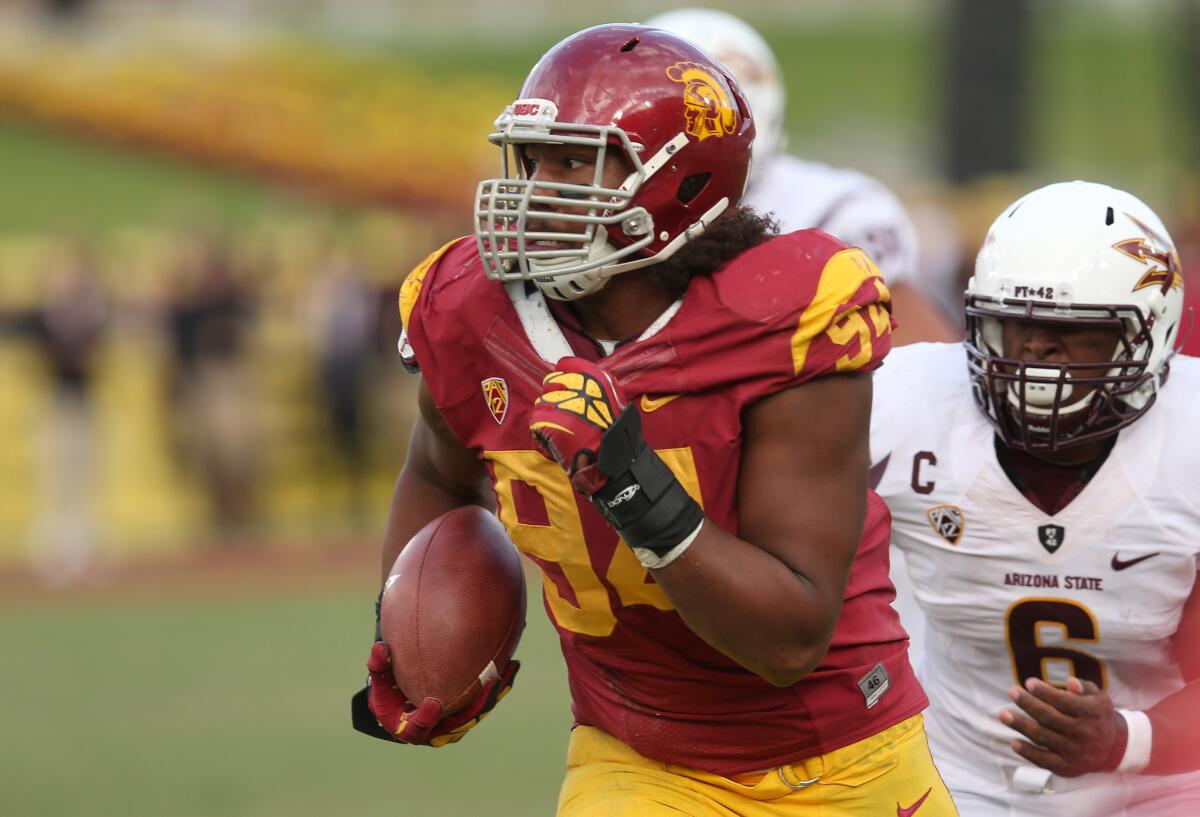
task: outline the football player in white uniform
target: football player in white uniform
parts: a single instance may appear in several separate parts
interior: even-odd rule
[[[1200,796],[1200,592],[1194,592],[1200,551],[1200,360],[1173,354],[1182,325],[1182,281],[1176,249],[1157,215],[1133,195],[1103,185],[1074,182],[1049,185],[1020,198],[998,217],[984,242],[966,296],[967,339],[963,345],[922,344],[894,351],[876,375],[871,437],[873,477],[894,515],[893,538],[904,553],[926,621],[923,681],[931,702],[927,719],[932,751],[964,817],[1199,815]]]
[[[868,252],[882,272],[890,290],[898,327],[893,333],[893,344],[950,340],[958,336],[935,303],[924,296],[918,286],[919,243],[914,225],[900,200],[878,180],[857,171],[804,160],[785,153],[786,137],[784,126],[785,92],[777,60],[766,42],[751,26],[731,14],[702,7],[671,10],[648,19],[645,24],[684,36],[721,61],[740,83],[757,123],[749,183],[742,203],[774,217],[783,233],[814,226]]]

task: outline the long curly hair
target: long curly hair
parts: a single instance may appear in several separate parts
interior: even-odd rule
[[[686,244],[668,259],[649,268],[647,272],[655,282],[676,297],[682,295],[693,277],[712,275],[729,261],[747,250],[764,242],[778,234],[779,226],[775,220],[750,208],[740,206],[720,215],[700,236]]]

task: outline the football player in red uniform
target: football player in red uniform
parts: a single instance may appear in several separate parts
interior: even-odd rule
[[[420,412],[395,494],[382,560],[385,573],[408,538],[437,515],[468,502],[495,509],[516,545],[544,571],[544,605],[562,639],[575,718],[559,815],[747,815],[954,814],[954,807],[929,755],[920,714],[927,701],[908,664],[906,635],[892,609],[888,574],[889,512],[866,485],[872,371],[890,348],[889,292],[870,258],[817,230],[777,236],[771,222],[740,206],[755,127],[741,92],[722,66],[674,34],[635,25],[604,25],[568,37],[540,59],[490,137],[502,150],[502,176],[479,184],[474,236],[446,244],[409,275],[401,291],[402,351],[421,373]],[[440,744],[461,738],[511,685],[514,667],[503,668],[472,707],[450,716],[399,699],[377,645],[369,689],[356,697],[358,727],[402,742]]]

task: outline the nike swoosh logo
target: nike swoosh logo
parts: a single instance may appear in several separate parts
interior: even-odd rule
[[[897,801],[897,817],[912,817],[923,804],[933,789],[929,788],[913,805],[907,808],[903,807]]]
[[[643,395],[641,399],[641,407],[643,411],[649,413],[657,410],[665,406],[669,403],[683,396],[682,394],[674,394],[660,397],[652,398],[648,395]]]
[[[890,459],[890,452],[878,463],[870,467],[869,472],[869,488],[874,491],[882,480]]]
[[[1159,555],[1159,551],[1128,560],[1121,560],[1118,554],[1114,554],[1111,561],[1111,566],[1114,571],[1121,571],[1129,568],[1141,562]]]

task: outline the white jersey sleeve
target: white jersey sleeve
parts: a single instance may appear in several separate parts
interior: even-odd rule
[[[919,244],[915,227],[899,198],[878,180],[856,171],[803,160],[787,155],[776,155],[747,193],[744,204],[777,218],[782,232],[816,227],[849,244],[864,249],[877,264],[889,284],[904,281],[913,281],[917,273]]]
[[[1061,684],[1069,674],[1096,682],[1120,708],[1147,709],[1183,685],[1170,643],[1195,586],[1200,545],[1200,437],[1190,432],[1200,411],[1200,360],[1177,358],[1166,386],[1149,412],[1120,434],[1107,461],[1068,506],[1051,517],[1016,490],[998,463],[992,427],[975,405],[961,345],[918,344],[893,350],[875,376],[871,444],[876,489],[893,511],[893,543],[903,551],[917,599],[927,621],[920,677],[931,702],[926,714],[932,752],[955,797],[1000,805],[977,813],[1011,815],[1200,813],[1200,773],[1165,777],[1094,775],[1065,780],[1026,764],[1007,744],[1018,735],[997,720],[999,711],[1012,705],[1006,691],[1030,676]]]

